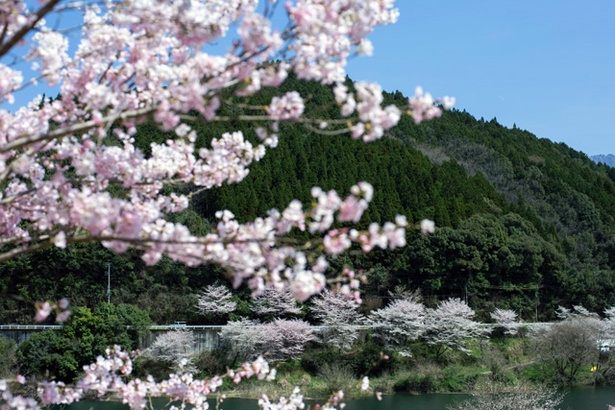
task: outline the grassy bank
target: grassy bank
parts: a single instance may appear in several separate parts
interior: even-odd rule
[[[373,346],[366,344],[349,353],[343,353],[322,349],[308,351],[298,360],[275,364],[278,372],[275,381],[246,381],[237,386],[229,382],[222,390],[230,397],[247,398],[260,398],[264,392],[271,398],[287,396],[298,386],[305,398],[323,400],[338,390],[344,390],[346,400],[374,395],[375,391],[383,394],[406,393],[416,394],[431,393],[469,393],[478,383],[488,380],[514,385],[519,383],[574,386],[594,384],[600,380],[600,375],[608,370],[604,368],[591,372],[592,364],[587,364],[581,368],[574,381],[563,383],[559,380],[556,369],[550,361],[537,360],[530,355],[527,338],[505,338],[472,344],[469,354],[450,351],[436,361],[429,347],[419,344],[411,347],[413,356],[402,356],[396,353],[390,353],[386,357],[380,352],[375,355]],[[366,375],[370,377],[370,391],[360,392],[361,378]],[[601,383],[608,384],[603,377]]]

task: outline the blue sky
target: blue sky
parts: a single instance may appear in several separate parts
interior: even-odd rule
[[[510,127],[514,124],[535,134],[570,146],[589,155],[615,153],[615,0],[396,0],[401,15],[397,24],[378,28],[370,37],[375,47],[374,56],[355,58],[348,67],[349,75],[356,80],[370,80],[378,82],[388,91],[399,90],[411,96],[417,84],[436,96],[451,95],[457,98],[456,108],[466,110],[476,117],[489,120],[495,117],[502,124]],[[43,90],[32,87],[23,93],[30,98]],[[74,20],[74,16],[64,16],[69,20]]]
[[[376,80],[388,91],[400,90],[407,95],[412,95],[417,84],[436,96],[451,95],[457,98],[456,108],[466,110],[476,117],[489,120],[495,117],[502,124],[510,127],[514,124],[535,134],[570,146],[589,155],[615,153],[615,0],[473,0],[469,1],[447,0],[398,0],[396,4],[401,14],[397,25],[381,27],[370,37],[375,47],[374,56],[355,58],[347,71],[354,80]]]

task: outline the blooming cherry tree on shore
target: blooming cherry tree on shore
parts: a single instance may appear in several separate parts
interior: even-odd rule
[[[291,291],[286,287],[279,289],[275,287],[268,287],[255,299],[251,308],[254,313],[261,317],[291,317],[299,315],[301,311]]]
[[[512,336],[518,334],[519,324],[517,320],[517,314],[513,310],[507,309],[502,309],[496,308],[496,310],[491,314],[491,318],[496,322],[497,326],[503,328],[506,335],[510,335]]]
[[[419,338],[425,329],[425,308],[423,304],[411,298],[405,298],[403,299],[395,300],[383,308],[371,312],[368,318],[368,323],[372,328],[373,335],[383,340],[387,346],[390,346],[401,350],[402,354],[407,352],[403,348],[404,345]]]
[[[446,351],[450,349],[470,353],[466,345],[469,339],[480,338],[484,336],[484,330],[479,323],[473,320],[475,313],[466,303],[458,298],[450,298],[439,303],[437,307],[433,309],[427,309],[425,317],[425,330],[421,338],[428,344],[434,346],[436,351],[436,357],[438,358]]]
[[[232,299],[233,297],[228,288],[222,285],[210,285],[197,295],[197,309],[199,313],[215,317],[226,317],[237,308],[237,303]]]
[[[221,330],[220,337],[222,344],[228,344],[230,351],[235,353],[236,357],[242,360],[249,360],[261,355],[270,361],[286,360],[295,358],[303,352],[307,343],[315,339],[312,328],[307,322],[300,320],[289,320],[277,319],[271,322],[263,323],[243,318],[237,321],[231,321]]]
[[[153,359],[171,364],[176,371],[195,371],[191,358],[194,353],[194,348],[196,344],[196,340],[193,331],[179,329],[170,331],[158,336],[150,347],[145,351],[144,355]]]
[[[194,234],[183,224],[173,222],[172,215],[187,209],[194,194],[220,185],[238,183],[249,173],[250,166],[278,144],[279,122],[293,122],[329,135],[347,134],[367,142],[377,139],[398,122],[403,111],[395,106],[382,107],[382,88],[371,82],[356,83],[351,91],[344,84],[347,59],[358,54],[371,54],[372,46],[367,37],[377,26],[396,22],[398,15],[392,0],[299,0],[277,7],[277,1],[237,0],[158,0],[83,2],[9,0],[2,3],[0,15],[0,264],[30,251],[95,241],[118,253],[131,249],[141,250],[144,262],[154,265],[165,255],[188,265],[211,263],[225,267],[235,287],[245,282],[257,296],[267,285],[288,286],[296,299],[303,301],[326,288],[327,257],[339,255],[355,244],[365,252],[378,248],[395,248],[405,245],[406,219],[402,216],[381,225],[373,222],[365,232],[349,227],[360,220],[372,197],[373,188],[364,181],[350,188],[350,195],[342,199],[336,192],[313,188],[314,207],[305,207],[295,199],[283,210],[273,210],[257,220],[240,225],[230,210],[219,210],[214,231],[202,237]],[[313,80],[333,88],[341,119],[311,118],[305,114],[305,97],[296,91],[277,93],[265,106],[246,105],[247,99],[262,88],[276,89],[291,72],[300,80]],[[172,394],[179,388],[211,392],[219,385],[178,375],[164,385],[134,380],[129,385],[112,378],[97,385],[96,390],[121,389],[131,407],[143,407],[141,393]],[[408,103],[413,119],[418,122],[439,116],[452,100],[437,101],[419,88]],[[209,147],[197,147],[196,124],[231,123],[249,123],[256,137],[231,129],[212,139]],[[175,136],[162,143],[152,143],[148,154],[137,147],[139,125],[148,119]],[[84,15],[78,39],[72,45],[62,25],[53,24],[62,14],[77,9]],[[56,100],[38,97],[21,107],[11,106],[28,87],[51,86],[60,92]],[[74,392],[66,388],[40,393],[43,404],[62,403]],[[293,230],[306,231],[313,237],[302,245],[279,241]],[[229,49],[214,55],[211,45],[227,38],[232,40]],[[2,383],[3,397],[10,408],[34,403],[18,403]],[[288,24],[279,30],[272,22],[275,13],[284,14]],[[242,106],[241,114],[229,115],[226,109]],[[166,189],[180,186],[194,188],[191,192]],[[97,379],[88,372],[88,388]],[[197,408],[205,406],[200,400],[192,403]],[[25,61],[32,65],[30,70],[22,69]],[[350,279],[344,290],[351,292]]]
[[[320,328],[317,334],[322,342],[342,351],[348,351],[359,337],[359,326],[364,325],[365,319],[358,311],[360,304],[354,299],[350,298],[342,293],[333,291],[326,289],[319,297],[314,299],[311,309],[314,316],[320,323]]]

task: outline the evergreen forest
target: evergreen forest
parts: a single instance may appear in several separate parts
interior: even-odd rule
[[[489,314],[495,307],[515,310],[523,321],[552,320],[557,307],[580,305],[596,313],[615,305],[615,170],[563,144],[557,144],[514,126],[510,129],[493,120],[478,119],[464,111],[452,110],[435,120],[415,125],[410,116],[404,116],[397,127],[381,140],[365,144],[344,136],[322,135],[300,124],[280,124],[278,147],[269,150],[264,159],[252,166],[249,176],[239,184],[227,185],[195,195],[190,209],[174,217],[197,233],[207,233],[215,223],[215,210],[230,209],[242,223],[264,215],[272,208],[283,209],[295,198],[309,205],[311,188],[334,189],[344,196],[358,181],[368,181],[375,189],[374,198],[359,224],[365,227],[372,221],[383,223],[402,213],[414,224],[425,218],[436,221],[436,232],[422,236],[417,229],[408,229],[408,246],[400,250],[345,254],[331,261],[331,275],[345,267],[365,270],[369,282],[363,287],[365,311],[386,305],[389,291],[398,285],[420,290],[428,306],[453,296],[465,300],[476,311],[478,320],[490,321]],[[32,301],[70,299],[72,305],[95,309],[106,301],[108,269],[111,277],[111,301],[115,304],[133,304],[146,313],[153,323],[166,324],[181,321],[200,325],[208,322],[195,311],[196,292],[215,282],[226,281],[226,273],[214,266],[187,267],[167,259],[152,267],[145,266],[136,250],[117,255],[95,244],[75,244],[64,249],[52,248],[24,255],[0,266],[0,288],[5,296],[0,303],[0,324],[33,322]],[[312,117],[340,118],[331,88],[289,78],[279,91],[299,90]],[[223,132],[238,130],[257,142],[255,131],[233,122],[217,124],[195,122],[203,146]],[[137,143],[147,155],[151,142],[163,142],[171,136],[147,123],[140,126]],[[398,91],[386,94],[385,104],[403,105],[407,98]],[[254,106],[270,102],[273,91],[264,91],[252,98]],[[235,116],[241,114],[241,109],[224,105],[222,115]],[[248,301],[249,293],[243,287],[236,291],[239,301]],[[168,188],[189,191],[190,187]]]

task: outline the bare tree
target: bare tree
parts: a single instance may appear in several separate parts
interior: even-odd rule
[[[291,290],[286,287],[280,288],[272,287],[268,287],[255,299],[251,308],[253,312],[259,316],[269,320],[273,318],[298,316],[301,312],[297,301],[294,297]]]
[[[524,382],[520,382],[516,384],[510,385],[490,380],[487,380],[476,385],[470,394],[471,398],[460,403],[454,408],[463,409],[494,410],[518,410],[555,409],[562,402],[564,394],[560,392],[555,388],[541,385],[532,385]]]
[[[227,287],[220,285],[208,285],[202,292],[198,294],[197,310],[202,314],[212,317],[226,317],[237,308],[237,303],[233,300],[233,296]]]
[[[314,299],[311,309],[314,316],[321,324],[318,335],[321,341],[343,351],[348,351],[358,338],[359,332],[358,325],[364,324],[365,317],[358,312],[359,304],[353,299],[341,294],[326,289],[318,298]]]
[[[421,289],[410,290],[404,285],[396,285],[393,291],[388,291],[389,296],[394,299],[403,299],[410,300],[414,301],[418,303],[422,302]]]
[[[488,368],[491,373],[490,379],[494,380],[498,380],[501,376],[507,363],[506,359],[499,348],[491,344],[489,340],[484,340],[486,341],[481,341],[480,348],[481,349],[480,360],[483,365]]]
[[[425,317],[425,330],[422,336],[426,343],[435,347],[436,360],[438,360],[444,352],[451,349],[467,353],[470,351],[466,348],[469,339],[483,337],[484,332],[479,323],[472,320],[475,313],[466,303],[457,298],[450,298],[447,300],[443,301],[434,309],[427,309]]]
[[[372,328],[372,335],[384,341],[386,345],[401,348],[409,342],[418,339],[424,330],[425,306],[411,297],[406,299],[395,300],[384,308],[371,312],[368,318],[368,323]],[[403,350],[399,353],[406,354],[407,352]]]
[[[583,311],[575,310],[575,312],[569,311],[568,315],[565,320],[559,322],[542,332],[535,334],[532,338],[534,352],[538,357],[551,363],[555,369],[560,383],[570,383],[575,380],[581,367],[586,365],[595,364],[598,358],[598,349],[597,344],[602,326],[600,319],[593,315],[586,315]]]
[[[502,309],[496,308],[496,310],[491,314],[491,318],[494,319],[498,327],[505,329],[504,334],[513,336],[518,333],[519,324],[516,320],[518,315],[512,310],[508,309]]]

